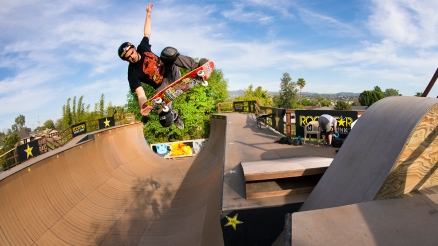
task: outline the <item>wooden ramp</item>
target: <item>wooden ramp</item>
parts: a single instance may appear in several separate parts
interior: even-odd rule
[[[294,194],[310,193],[313,189],[334,158],[316,157],[299,157],[297,158],[291,158],[270,160],[266,160],[251,162],[241,162],[245,181],[246,191],[246,199],[273,197],[284,196]]]
[[[365,203],[361,203],[332,208],[293,213],[291,221],[292,227],[292,245],[296,246],[319,245],[333,246],[354,245],[438,245],[438,236],[436,236],[436,228],[438,228],[438,194],[432,195],[422,195],[406,198],[373,201]]]
[[[298,213],[292,215],[292,228],[281,234],[294,245],[350,245],[437,245],[438,239],[432,228],[437,228],[437,213],[438,199],[436,195],[399,199],[392,199],[426,191],[436,193],[438,182],[438,175],[436,171],[438,167],[438,131],[438,99],[417,97],[390,97],[381,100],[374,104],[361,116],[331,164]],[[282,239],[278,238],[275,245],[282,245]],[[315,240],[308,241],[313,235]],[[392,200],[379,201],[385,199]]]
[[[56,155],[34,158],[37,162],[20,166],[11,171],[12,175],[3,178],[0,182],[0,245],[223,245],[219,211],[220,195],[225,146],[224,140],[227,118],[220,116],[211,119],[211,134],[208,142],[196,158],[179,161],[166,160],[153,153],[144,140],[142,124],[117,127],[94,134],[94,140],[82,143],[67,150],[52,152]]]
[[[371,201],[377,199],[385,199],[397,197],[410,192],[434,186],[438,184],[437,164],[438,160],[438,99],[418,97],[388,97],[377,102],[367,109],[358,121],[324,175],[303,205],[300,211],[319,209]]]

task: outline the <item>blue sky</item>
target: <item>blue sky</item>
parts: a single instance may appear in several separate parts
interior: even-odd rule
[[[159,54],[165,46],[174,46],[183,54],[198,58],[205,57],[213,60],[228,80],[228,90],[246,89],[251,84],[270,91],[278,91],[282,74],[287,71],[294,81],[304,77],[306,85],[303,91],[320,93],[359,92],[372,89],[377,85],[383,89],[394,88],[404,95],[413,95],[424,90],[435,72],[438,64],[438,0],[353,0],[349,1],[331,0],[298,1],[288,0],[248,0],[244,1],[212,0],[165,0],[153,2],[151,43],[153,52]],[[49,119],[55,120],[61,117],[62,107],[68,98],[84,96],[84,103],[93,106],[104,92],[106,101],[116,105],[124,105],[129,88],[126,77],[128,64],[118,58],[116,50],[123,41],[130,41],[138,45],[143,35],[146,1],[80,0],[1,0],[0,17],[0,131],[10,127],[19,114],[26,116],[26,126],[33,128]],[[430,92],[429,97],[437,97],[438,85]]]

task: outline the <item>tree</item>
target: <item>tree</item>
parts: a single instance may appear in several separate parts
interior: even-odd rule
[[[359,95],[359,101],[361,105],[366,106],[370,106],[374,103],[383,98],[383,93],[379,93],[379,92],[374,90],[372,91],[368,91],[366,90]]]
[[[72,106],[73,107],[72,110],[72,122],[76,123],[78,119],[77,116],[76,101],[76,96],[74,96]]]
[[[16,144],[21,140],[17,133],[14,133],[2,139],[3,145],[1,149],[0,148],[0,153],[3,153],[10,150],[15,147]],[[15,153],[11,152],[0,158],[0,159],[5,160],[13,156],[14,154]],[[10,160],[5,162],[4,162],[2,166],[4,168],[8,166],[14,162],[14,160]]]
[[[305,98],[303,100],[302,98],[301,104],[304,106],[314,106],[314,105],[309,99]]]
[[[44,129],[53,129],[55,128],[55,124],[54,124],[53,120],[50,119],[46,121],[45,122],[43,125]]]
[[[299,78],[297,82],[298,87],[299,85],[300,91],[300,102],[302,105],[302,90],[306,84],[305,80],[303,78]]]
[[[103,93],[102,93],[100,98],[99,105],[99,113],[100,117],[104,117],[105,115],[105,97]]]
[[[352,110],[352,106],[348,103],[344,101],[339,101],[341,100],[337,101],[335,106],[334,109],[337,110]]]
[[[394,96],[402,96],[400,95],[398,90],[391,88],[389,88],[385,90],[384,95],[385,97]]]
[[[244,101],[257,100],[261,105],[266,106],[272,106],[273,102],[272,97],[267,90],[263,90],[262,86],[258,86],[254,91],[253,89],[253,85],[251,85],[246,89],[244,89],[243,96],[239,96],[234,99],[236,101]]]
[[[318,107],[327,107],[331,106],[331,102],[323,97],[319,95],[319,96],[316,97],[313,101],[313,105],[317,106]]]
[[[63,125],[67,127],[71,125],[72,125],[73,121],[72,119],[72,115],[70,107],[70,104],[71,98],[68,98],[67,101],[66,105],[63,106],[63,118],[64,122]]]
[[[18,130],[21,130],[25,125],[25,116],[23,115],[19,115],[19,116],[15,118],[15,123],[18,127]]]
[[[417,93],[413,96],[420,97],[422,96],[422,92],[415,92]]]
[[[291,107],[293,103],[297,101],[297,95],[298,89],[296,88],[297,84],[293,82],[291,77],[290,77],[289,73],[283,73],[283,77],[281,79],[279,100],[279,104],[278,107],[287,109]]]
[[[85,106],[83,102],[82,103],[83,99],[83,96],[80,96],[77,104],[76,111],[77,109],[76,116],[76,120],[77,122],[81,122],[84,121]]]
[[[14,123],[11,127],[11,131],[13,132],[17,132],[24,128],[25,122],[25,117],[24,115],[20,115],[15,118],[15,125]]]

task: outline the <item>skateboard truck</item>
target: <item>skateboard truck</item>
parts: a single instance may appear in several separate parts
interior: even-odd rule
[[[198,77],[201,78],[202,82],[201,83],[204,87],[208,86],[208,81],[204,79],[205,72],[203,71],[205,70],[200,70],[197,74]]]
[[[159,105],[163,103],[163,101],[161,97],[157,97],[159,98],[154,99],[154,105]],[[167,112],[169,111],[169,107],[167,106],[163,106],[163,112]]]

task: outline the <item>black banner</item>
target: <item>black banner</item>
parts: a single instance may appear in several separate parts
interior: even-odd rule
[[[358,117],[357,111],[351,111],[329,110],[295,110],[296,120],[296,132],[297,136],[304,137],[304,127],[311,121],[318,121],[319,117],[323,114],[328,114],[334,117],[338,121],[337,128],[341,138],[346,138],[351,130],[351,125]]]
[[[83,122],[72,126],[71,128],[72,132],[72,137],[74,137],[78,136],[87,132],[86,128],[86,124],[87,123]]]
[[[115,126],[115,124],[114,117],[105,117],[107,118],[103,118],[98,120],[99,124],[99,129],[102,129],[110,127]]]
[[[34,140],[24,144],[17,147],[18,159],[19,162],[23,162],[32,157],[34,157],[40,155],[38,140]]]

